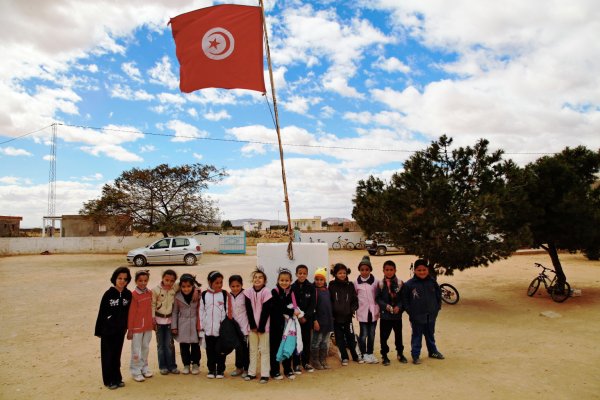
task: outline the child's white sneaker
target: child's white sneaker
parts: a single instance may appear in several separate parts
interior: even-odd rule
[[[181,371],[182,374],[186,375],[190,373],[190,367],[188,365],[184,365]]]
[[[145,380],[144,376],[141,374],[133,376],[133,379],[137,382],[144,382]]]
[[[191,374],[196,375],[200,374],[199,373],[199,366],[195,364],[192,364],[191,370]]]
[[[148,370],[148,371],[143,372],[142,374],[144,377],[145,378],[150,378],[154,375],[153,374],[152,372]]]
[[[379,362],[379,360],[373,355],[375,354],[370,354],[371,363],[374,364],[378,364]]]

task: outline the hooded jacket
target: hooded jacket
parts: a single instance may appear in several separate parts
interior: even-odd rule
[[[329,283],[329,290],[332,302],[333,315],[335,323],[351,323],[353,314],[358,308],[358,299],[355,288],[352,282],[348,281],[341,281],[336,278],[336,279]]]
[[[136,287],[132,292],[132,297],[131,304],[128,315],[128,330],[133,334],[146,332],[153,330],[152,292],[146,288],[143,291]]]
[[[198,343],[198,332],[200,331],[199,310],[199,302],[201,299],[187,303],[182,293],[178,292],[175,297],[175,301],[173,305],[171,329],[178,329],[178,333],[175,339],[180,343]]]
[[[375,322],[379,317],[379,306],[376,301],[376,293],[379,282],[372,274],[366,280],[359,276],[356,281],[355,285],[358,299],[358,308],[356,315],[359,322],[369,322],[369,313],[371,313],[371,322]]]
[[[95,336],[100,337],[109,335],[122,334],[124,335],[127,329],[128,313],[132,298],[132,294],[130,290],[125,287],[121,293],[112,285],[104,294],[101,300],[97,319],[95,327]]]
[[[403,306],[409,315],[410,321],[421,324],[433,321],[435,320],[441,307],[441,291],[437,282],[429,276],[424,279],[420,279],[415,276],[405,283],[402,295]]]

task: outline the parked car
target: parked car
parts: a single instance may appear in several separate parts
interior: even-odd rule
[[[142,267],[147,264],[170,264],[183,263],[187,265],[194,265],[202,255],[200,243],[194,237],[172,237],[160,239],[144,247],[134,249],[128,252],[127,257],[127,262],[133,264],[137,267]]]
[[[221,233],[216,231],[201,231],[193,234],[193,236],[202,235],[221,235]]]
[[[386,232],[377,232],[371,236],[371,239],[365,241],[366,248],[370,255],[384,256],[388,253],[405,253],[405,248],[394,244],[390,241]]]

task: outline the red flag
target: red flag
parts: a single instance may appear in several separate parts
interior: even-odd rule
[[[199,89],[212,87],[230,89],[239,88],[266,92],[263,71],[263,33],[262,12],[261,7],[237,5],[217,5],[182,14],[170,20],[172,31],[176,46],[176,54],[180,64],[180,91],[188,93]]]

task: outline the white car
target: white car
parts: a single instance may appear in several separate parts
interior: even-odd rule
[[[405,254],[405,248],[401,246],[397,246],[393,244],[389,241],[387,233],[383,232],[376,232],[370,240],[366,240],[365,244],[366,248],[370,255],[384,256],[388,253],[401,253]]]
[[[170,238],[164,238],[156,241],[146,247],[134,249],[128,252],[127,257],[127,262],[133,264],[137,267],[142,267],[147,264],[172,264],[183,263],[187,265],[194,265],[202,255],[200,243],[194,237],[172,237]]]

